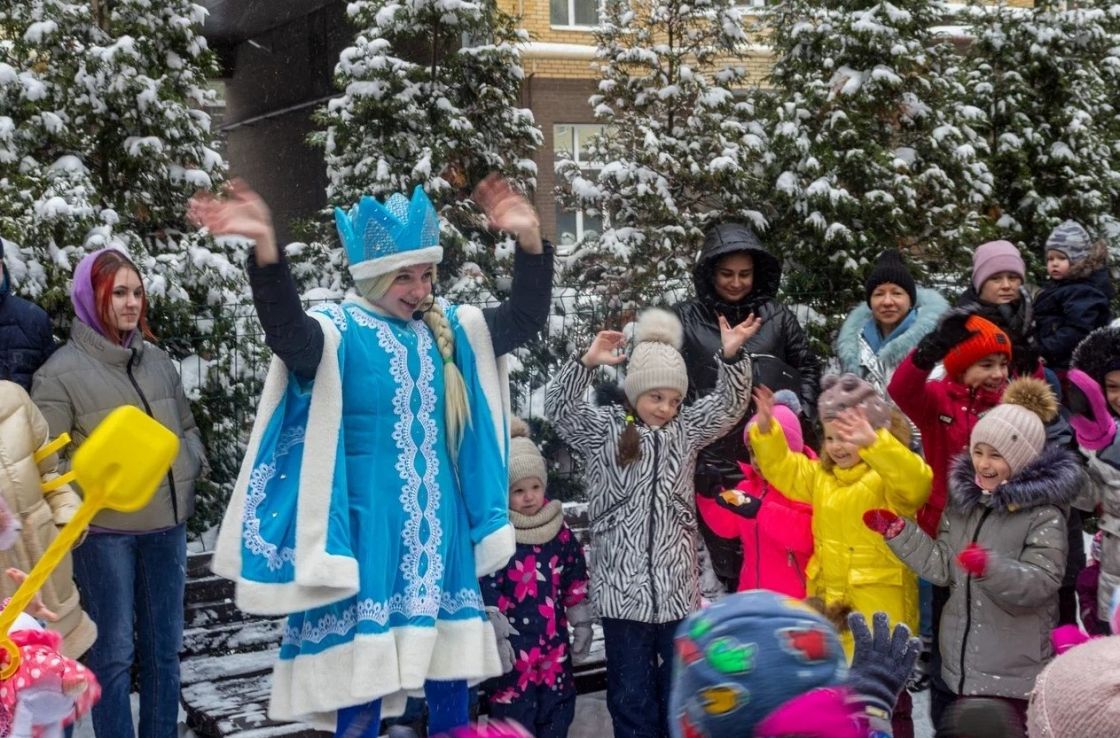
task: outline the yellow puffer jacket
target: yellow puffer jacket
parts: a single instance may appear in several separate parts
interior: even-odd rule
[[[814,555],[808,566],[808,595],[821,598],[826,604],[845,603],[869,618],[876,611],[885,611],[892,623],[905,622],[916,634],[918,625],[917,576],[890,551],[881,535],[865,527],[862,518],[865,511],[885,507],[904,517],[912,517],[929,497],[933,472],[921,457],[910,451],[885,429],[878,430],[876,441],[859,452],[863,461],[852,468],[825,470],[820,462],[790,451],[778,422],[764,435],[753,425],[750,436],[755,459],[765,479],[793,500],[810,503],[813,509]],[[844,632],[841,641],[850,660],[853,646],[850,633]]]

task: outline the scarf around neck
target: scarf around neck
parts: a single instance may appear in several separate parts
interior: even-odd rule
[[[535,515],[527,516],[509,509],[509,518],[515,529],[515,541],[520,544],[539,545],[549,542],[557,535],[563,523],[562,505],[557,499],[547,502]]]

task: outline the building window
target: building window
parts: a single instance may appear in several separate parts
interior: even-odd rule
[[[550,0],[550,21],[552,26],[573,27],[595,27],[599,25],[598,0]]]
[[[594,174],[603,164],[593,161],[587,148],[592,136],[603,132],[604,126],[600,124],[558,124],[553,127],[554,162],[561,159],[570,159],[577,163],[585,174]],[[556,220],[557,245],[562,255],[572,250],[582,242],[597,239],[602,230],[603,221],[601,216],[589,214],[579,210],[568,210],[557,205]]]

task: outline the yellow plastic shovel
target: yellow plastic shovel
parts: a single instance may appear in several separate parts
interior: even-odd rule
[[[110,413],[94,430],[73,456],[71,472],[64,476],[66,481],[77,479],[84,496],[83,502],[22,583],[0,614],[0,647],[8,655],[0,672],[0,679],[8,679],[17,671],[20,661],[19,649],[7,636],[11,626],[101,509],[108,508],[122,512],[134,512],[144,507],[150,500],[178,453],[179,441],[175,434],[135,406],[122,406]],[[44,456],[61,448],[57,440],[42,451]],[[51,489],[66,483],[52,480]]]

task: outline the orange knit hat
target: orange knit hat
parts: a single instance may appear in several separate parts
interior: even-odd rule
[[[949,377],[959,382],[966,370],[972,365],[991,354],[1002,353],[1011,361],[1012,345],[1006,333],[990,321],[977,315],[973,315],[965,322],[965,327],[973,333],[970,337],[950,349],[943,361],[944,367]]]

